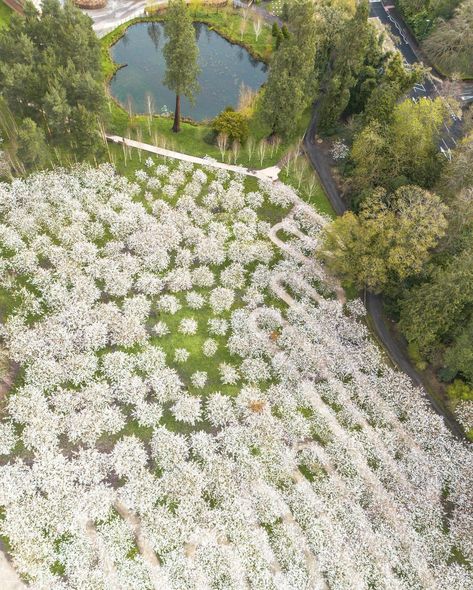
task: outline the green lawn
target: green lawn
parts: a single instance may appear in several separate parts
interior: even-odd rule
[[[263,2],[262,4],[265,9],[269,12],[273,14],[280,16],[282,15],[283,9],[284,0],[271,0],[268,2]]]
[[[302,199],[313,206],[320,212],[327,215],[332,218],[337,217],[321,185],[317,175],[304,155],[300,155],[291,159],[291,161],[283,167],[279,177],[283,182],[295,188]]]
[[[110,97],[110,119],[107,130],[114,134],[125,136],[201,157],[208,155],[222,161],[222,156],[215,143],[215,136],[210,123],[193,123],[183,122],[180,134],[172,133],[172,120],[159,116],[148,117],[141,115],[131,115]],[[205,22],[223,36],[232,42],[244,45],[251,54],[260,59],[267,61],[271,54],[273,42],[269,25],[265,24],[258,38],[255,36],[251,19],[244,20],[239,12],[229,8],[216,10],[209,7],[200,7],[191,10],[196,21]],[[252,168],[264,168],[276,164],[291,146],[289,142],[275,147],[267,146],[241,149],[236,161],[240,164]],[[118,27],[102,39],[102,65],[106,81],[110,80],[118,66],[111,60],[110,47],[119,40],[129,26],[138,22],[163,21],[163,12],[155,15],[134,19]],[[255,115],[250,122],[252,141],[257,145],[268,136],[270,131]],[[295,129],[294,136],[301,135],[305,130],[305,120],[299,129]],[[233,163],[233,156],[228,150],[224,155],[224,160]],[[242,22],[246,22],[243,33],[239,33]]]
[[[12,12],[13,12],[11,8],[6,5],[3,1],[4,0],[0,0],[0,28],[2,28],[8,25]]]
[[[215,315],[208,303],[211,288],[196,288],[192,289],[205,297],[206,303],[199,309],[192,309],[187,305],[185,292],[172,293],[180,302],[182,308],[173,314],[162,311],[154,304],[148,323],[148,328],[151,335],[150,343],[162,349],[166,355],[166,364],[176,370],[189,393],[205,401],[209,395],[218,391],[226,395],[233,396],[239,392],[241,384],[229,385],[222,384],[219,371],[219,364],[226,363],[238,368],[241,361],[240,357],[231,355],[227,347],[228,334],[224,336],[209,335],[207,321],[214,317],[230,320],[232,312],[246,305],[241,298],[242,291],[235,290],[235,300],[230,310]],[[136,149],[131,150],[130,156],[125,159],[122,147],[117,145],[110,145],[110,154],[119,172],[123,173],[133,181],[136,170],[146,168],[144,161],[151,155]],[[99,443],[99,448],[108,449],[123,435],[135,435],[147,443],[151,437],[153,429],[142,426],[133,418],[130,411],[129,419],[124,429],[118,433],[111,435],[103,435]],[[212,430],[211,426],[204,418],[193,426],[175,420],[168,406],[165,406],[161,421],[169,430],[183,434],[189,434],[197,429]],[[290,207],[281,207],[266,201],[259,211],[259,219],[274,224],[279,222],[289,212]],[[184,318],[192,318],[198,322],[196,334],[186,335],[180,332],[179,325]],[[268,289],[264,296],[266,305],[275,307],[284,311],[287,306]],[[218,349],[214,356],[208,357],[203,354],[203,344],[208,337],[214,339],[218,344]],[[192,374],[198,371],[207,371],[207,384],[202,388],[196,388],[191,381]],[[180,348],[186,349],[191,355],[185,362],[177,362],[174,357],[175,350]],[[160,321],[165,322],[170,332],[163,336],[154,335],[153,328]],[[246,192],[258,190],[258,179],[248,176],[245,180]],[[231,227],[233,217],[232,213],[222,211],[215,218]],[[218,283],[218,277],[228,264],[226,261],[223,265],[211,266]],[[184,189],[180,189],[174,197],[166,199],[170,205],[176,205],[179,199],[184,193]],[[167,164],[172,171],[179,166],[178,161],[168,160]],[[280,253],[275,247],[273,263],[277,262],[282,258]],[[206,171],[208,178],[207,186],[215,177],[211,171]],[[253,271],[257,263],[246,266],[248,274]],[[162,162],[163,158],[152,156],[156,163]],[[146,200],[136,196],[137,199],[148,207]],[[269,382],[259,384],[263,389],[268,386]]]

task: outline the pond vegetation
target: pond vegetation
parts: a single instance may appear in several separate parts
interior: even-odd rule
[[[115,62],[124,66],[117,71],[110,84],[111,92],[121,105],[135,113],[166,113],[174,106],[174,94],[163,83],[165,68],[165,62],[162,50],[166,40],[163,23],[154,22],[150,23],[138,23],[128,28],[124,35],[112,48],[112,56]],[[193,106],[187,99],[183,100],[182,107],[183,116],[199,121],[213,118],[228,106],[236,107],[242,85],[257,91],[266,79],[266,64],[253,58],[245,48],[229,42],[205,24],[195,23],[199,60],[200,73],[198,79],[200,91]]]

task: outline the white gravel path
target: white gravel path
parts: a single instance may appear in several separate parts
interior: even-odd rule
[[[20,579],[18,575],[7,559],[4,553],[0,551],[0,586],[1,590],[25,590],[27,587]]]
[[[106,139],[114,143],[122,144],[158,155],[170,158],[193,163],[194,164],[227,170],[235,173],[267,180],[277,181],[281,169],[277,166],[270,167],[262,170],[252,170],[242,166],[238,166],[219,162],[215,160],[198,157],[170,150],[119,136],[110,135],[106,135]]]

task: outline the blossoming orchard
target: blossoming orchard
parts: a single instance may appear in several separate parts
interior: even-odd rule
[[[117,175],[111,165],[41,173],[0,186],[0,269],[6,314],[1,331],[15,377],[0,406],[0,536],[22,581],[36,590],[399,590],[472,589],[473,464],[470,449],[453,437],[407,377],[391,368],[369,336],[361,300],[345,302],[342,292],[313,255],[326,220],[286,186],[183,162],[171,164],[149,160],[133,182]]]

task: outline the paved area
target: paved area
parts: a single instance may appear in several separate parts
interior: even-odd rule
[[[270,167],[262,170],[253,170],[240,166],[223,163],[210,158],[209,159],[190,155],[170,150],[119,136],[106,135],[107,140],[115,143],[122,144],[161,156],[188,162],[199,165],[228,170],[234,173],[252,176],[264,180],[277,181],[281,169],[277,166]]]
[[[109,0],[106,7],[101,9],[89,10],[83,10],[93,21],[93,28],[98,37],[102,37],[120,25],[132,19],[143,15],[148,0]],[[155,4],[164,4],[166,0],[156,0]]]
[[[396,47],[400,52],[407,68],[417,63],[421,63],[430,70],[423,82],[415,85],[410,95],[412,100],[423,98],[433,99],[439,97],[444,97],[443,81],[440,75],[431,64],[426,63],[426,59],[416,41],[407,28],[393,2],[378,0],[370,0],[370,15],[377,18],[393,37],[397,40]],[[456,147],[457,141],[462,135],[461,120],[447,102],[446,104],[451,116],[450,126],[446,126],[441,142],[440,149],[447,159],[451,157],[450,151]],[[454,85],[450,84],[450,91],[462,107],[473,101],[473,83],[458,81]]]
[[[26,590],[27,586],[21,581],[18,575],[13,568],[2,551],[0,551],[0,586],[1,590]]]

